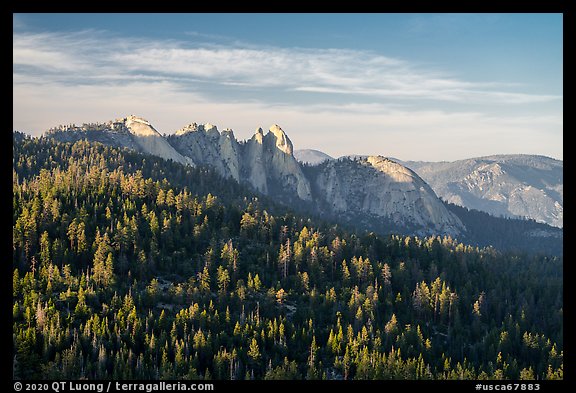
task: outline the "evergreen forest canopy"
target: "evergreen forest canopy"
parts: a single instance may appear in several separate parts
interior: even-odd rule
[[[13,133],[13,315],[14,377],[24,379],[549,379],[563,379],[563,257],[505,252],[469,246],[449,237],[381,236],[353,231],[298,215],[204,168],[190,168],[155,157],[84,141],[71,144]]]

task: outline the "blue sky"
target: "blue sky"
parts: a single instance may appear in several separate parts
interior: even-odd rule
[[[214,123],[219,129],[232,128],[239,139],[249,139],[256,128],[280,124],[297,148],[316,148],[336,157],[345,154],[377,154],[409,160],[453,160],[499,153],[539,154],[563,159],[563,23],[561,14],[13,14],[13,128],[36,135],[57,124],[105,121],[133,114],[146,118],[162,133],[169,134],[190,123]]]

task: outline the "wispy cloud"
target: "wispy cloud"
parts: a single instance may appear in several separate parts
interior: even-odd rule
[[[20,33],[13,36],[14,73],[44,72],[49,77],[61,79],[61,72],[77,83],[91,83],[95,78],[100,82],[107,78],[115,82],[123,79],[130,80],[136,77],[160,80],[179,78],[184,81],[204,82],[239,89],[276,89],[280,91],[361,96],[407,100],[426,100],[465,103],[483,103],[518,104],[553,101],[562,98],[556,95],[520,93],[508,90],[510,85],[491,82],[473,82],[456,79],[435,70],[425,69],[401,59],[397,59],[366,51],[334,49],[275,48],[246,48],[231,46],[190,47],[187,43],[180,41],[155,41],[109,37],[105,33],[94,31],[83,31],[73,35],[50,33],[33,34]]]

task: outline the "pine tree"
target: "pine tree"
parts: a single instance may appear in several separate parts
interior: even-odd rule
[[[113,274],[113,264],[112,249],[110,245],[110,241],[107,232],[101,237],[98,230],[94,246],[96,250],[94,254],[93,262],[92,277],[96,284],[99,285],[109,286],[112,280]]]
[[[217,276],[218,286],[221,294],[225,294],[227,290],[228,285],[230,282],[230,277],[227,269],[226,269],[221,266],[219,266],[217,270]]]

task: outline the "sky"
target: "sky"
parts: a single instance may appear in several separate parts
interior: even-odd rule
[[[219,131],[230,127],[239,140],[249,139],[257,128],[280,124],[297,149],[314,148],[335,157],[350,154],[381,155],[405,160],[448,161],[495,154],[537,154],[563,160],[563,14],[155,14],[13,14],[13,129],[36,136],[59,124],[104,122],[133,114],[147,119],[161,134],[170,134],[192,122],[217,124]]]

